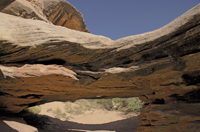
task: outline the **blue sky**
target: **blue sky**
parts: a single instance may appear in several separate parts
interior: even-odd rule
[[[114,40],[127,36],[139,34],[157,29],[167,24],[182,14],[196,5],[200,3],[200,0],[66,0],[78,9],[82,13],[87,27],[92,34],[101,35],[108,37]]]

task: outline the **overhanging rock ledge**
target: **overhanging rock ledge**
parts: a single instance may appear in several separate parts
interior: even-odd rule
[[[52,101],[72,101],[83,98],[96,98],[131,97],[136,96],[145,101],[140,117],[140,126],[136,132],[152,132],[161,131],[165,132],[174,131],[195,132],[200,129],[200,115],[199,111],[200,107],[200,12],[200,4],[199,4],[176,19],[167,25],[157,30],[139,35],[124,38],[114,41],[106,37],[95,35],[73,30],[38,20],[25,19],[0,12],[0,51],[0,110],[8,112],[17,113],[30,106]]]

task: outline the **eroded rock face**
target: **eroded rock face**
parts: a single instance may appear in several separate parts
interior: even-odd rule
[[[86,32],[90,32],[86,27],[83,18],[82,14],[75,9],[72,5],[65,1],[64,2],[60,2],[52,11],[49,15],[49,9],[45,10],[47,11],[45,12],[48,17],[48,20],[52,22],[53,24],[62,26],[67,27],[71,29],[74,29],[80,31]]]
[[[140,126],[137,130],[137,132],[171,132],[169,131],[176,132],[191,132],[189,131],[195,132],[199,131],[200,127],[199,120],[200,120],[199,111],[200,104],[198,103],[197,103],[176,102],[172,103],[162,104],[157,104],[144,106],[140,115],[140,119],[139,122]]]
[[[71,5],[71,4],[64,0],[15,0],[15,1],[4,9],[3,8],[2,12],[13,15],[28,19],[41,20],[50,23],[54,23],[52,24],[63,26],[72,29],[85,32],[89,32],[89,31],[86,27],[85,22],[82,15],[79,11],[75,10],[77,9]]]
[[[172,131],[196,132],[200,127],[199,121],[200,119],[199,109],[200,97],[200,38],[200,4],[184,14],[167,25],[157,30],[139,35],[124,38],[114,41],[106,37],[80,32],[59,26],[55,26],[45,22],[37,20],[26,19],[2,13],[0,13],[1,20],[0,21],[0,85],[0,110],[8,112],[17,113],[30,106],[52,101],[72,101],[83,98],[102,98],[125,97],[131,97],[136,96],[145,101],[140,117],[139,127],[137,132],[152,132],[161,131],[165,132]]]

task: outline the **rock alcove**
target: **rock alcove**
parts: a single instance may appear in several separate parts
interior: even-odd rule
[[[199,113],[200,103],[199,95],[200,62],[200,6],[199,4],[165,26],[157,30],[139,35],[127,37],[114,41],[106,37],[90,34],[86,28],[81,13],[68,3],[62,0],[55,0],[50,2],[47,0],[16,0],[8,6],[8,3],[13,1],[2,0],[0,18],[0,111],[8,113],[17,113],[30,106],[53,101],[73,101],[83,98],[93,98],[100,97],[104,98],[125,97],[138,97],[145,102],[140,115],[139,126],[137,132],[161,131],[165,132],[174,131],[197,132],[200,128],[200,117]]]
[[[70,131],[75,132],[77,129],[81,132],[85,131],[90,132],[92,131],[97,132],[101,131],[104,132],[114,132],[123,131],[132,132],[136,130],[138,126],[138,115],[141,109],[143,103],[139,99],[134,97],[135,98],[128,98],[124,99],[120,98],[108,99],[84,99],[78,100],[74,102],[57,102],[57,101],[44,104],[37,106],[31,107],[27,109],[20,113],[20,117],[26,120],[28,124],[37,128],[41,131]]]

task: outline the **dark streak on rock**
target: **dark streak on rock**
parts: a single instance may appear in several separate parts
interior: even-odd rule
[[[30,98],[34,99],[35,98],[40,99],[43,95],[30,94],[26,95],[17,97],[20,98]]]
[[[197,71],[187,72],[182,75],[183,80],[187,86],[192,85],[200,84],[200,70]]]
[[[200,87],[199,89],[191,91],[183,95],[178,94],[174,94],[169,97],[171,97],[177,101],[179,101],[191,103],[200,103]]]

